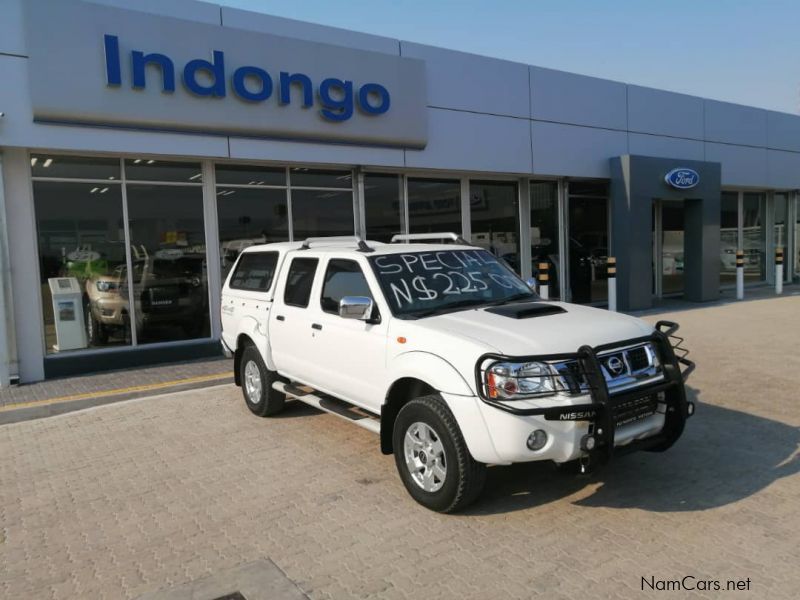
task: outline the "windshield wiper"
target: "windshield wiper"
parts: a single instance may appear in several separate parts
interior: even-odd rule
[[[467,299],[454,302],[432,309],[410,313],[408,316],[412,318],[419,318],[456,311],[463,308],[477,308],[485,305],[485,302],[476,299],[468,300]]]
[[[501,305],[525,299],[529,299],[533,300],[537,299],[537,295],[526,293],[520,293],[495,301],[484,301],[476,299],[466,299],[444,305],[437,308],[411,313],[408,316],[412,318],[419,318],[452,312],[465,308],[480,308]]]
[[[530,293],[519,293],[500,300],[488,302],[483,306],[498,306],[522,300],[537,300],[538,296],[534,294]]]

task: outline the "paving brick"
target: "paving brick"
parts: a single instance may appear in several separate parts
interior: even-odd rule
[[[486,493],[479,504],[461,516],[442,516],[425,510],[411,501],[397,478],[392,457],[380,455],[375,435],[292,402],[278,419],[253,418],[234,386],[193,390],[130,401],[61,416],[0,426],[0,596],[11,598],[133,598],[181,586],[258,561],[269,559],[311,598],[549,598],[642,598],[641,576],[674,579],[686,575],[723,580],[751,577],[753,591],[737,593],[742,597],[795,598],[798,584],[800,468],[797,451],[800,438],[798,297],[700,308],[646,317],[678,320],[699,368],[689,382],[699,410],[676,446],[664,454],[641,453],[624,457],[589,477],[574,477],[537,464],[490,468]],[[691,597],[716,598],[730,595],[696,591]]]

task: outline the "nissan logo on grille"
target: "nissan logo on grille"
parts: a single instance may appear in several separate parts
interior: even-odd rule
[[[625,370],[625,365],[622,359],[618,356],[613,356],[608,358],[606,362],[606,367],[611,375],[617,376],[621,375]]]

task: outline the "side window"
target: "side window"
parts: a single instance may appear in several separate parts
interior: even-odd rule
[[[274,275],[278,257],[278,252],[249,252],[241,255],[230,281],[229,287],[233,289],[264,292],[268,290],[272,282]]]
[[[288,305],[304,308],[308,306],[312,286],[318,262],[318,258],[294,258],[291,263],[288,274],[284,295],[284,303]]]
[[[338,314],[339,301],[346,296],[364,296],[373,298],[361,268],[356,261],[340,259],[333,259],[329,261],[325,275],[321,298],[321,307],[326,312]]]

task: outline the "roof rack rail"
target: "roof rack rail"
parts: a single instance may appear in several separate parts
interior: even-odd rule
[[[302,250],[310,249],[312,244],[316,243],[327,244],[347,244],[356,243],[358,251],[366,253],[374,252],[373,248],[369,246],[363,238],[359,236],[329,236],[327,237],[310,237],[305,239],[301,246]]]
[[[400,242],[404,242],[408,243],[413,241],[434,240],[450,240],[457,244],[472,246],[473,244],[467,241],[459,235],[453,232],[436,232],[434,233],[398,234],[394,235],[391,240],[391,243]]]

